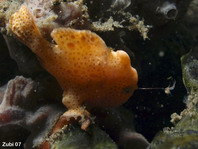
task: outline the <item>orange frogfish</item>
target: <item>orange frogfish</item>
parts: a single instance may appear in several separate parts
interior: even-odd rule
[[[10,19],[9,26],[11,30],[19,40],[31,49],[38,57],[43,67],[51,74],[55,77],[64,91],[62,100],[63,104],[69,109],[63,115],[64,117],[69,118],[77,116],[82,116],[81,125],[86,124],[88,124],[88,119],[85,119],[85,117],[89,118],[90,116],[89,112],[83,106],[100,107],[113,107],[121,105],[129,99],[133,92],[137,87],[138,76],[136,70],[131,66],[129,57],[127,53],[121,50],[116,51],[116,52],[106,46],[105,42],[96,34],[87,30],[79,30],[68,28],[56,28],[51,32],[51,36],[55,43],[51,43],[44,38],[36,25],[33,17],[27,7],[23,5],[20,10],[12,15]],[[80,127],[86,130],[86,125]]]

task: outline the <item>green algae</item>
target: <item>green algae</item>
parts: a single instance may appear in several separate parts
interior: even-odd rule
[[[55,149],[80,149],[84,148],[89,149],[117,149],[117,147],[115,143],[110,138],[106,133],[97,127],[95,126],[91,126],[88,131],[82,131],[79,127],[75,126],[73,126],[68,129],[63,131],[65,132],[55,140],[54,139],[54,143],[51,143],[52,147],[50,148]]]

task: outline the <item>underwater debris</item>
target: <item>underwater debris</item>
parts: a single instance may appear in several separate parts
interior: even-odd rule
[[[120,50],[115,52],[108,49],[103,40],[95,34],[89,31],[82,31],[66,28],[58,28],[53,30],[51,34],[57,45],[53,45],[44,39],[35,24],[31,14],[26,6],[23,5],[18,12],[15,13],[10,19],[10,27],[14,34],[38,56],[44,68],[50,72],[58,81],[61,86],[64,90],[63,98],[62,102],[69,110],[62,116],[67,118],[80,116],[81,118],[82,128],[85,129],[89,125],[90,117],[89,113],[82,106],[84,103],[88,106],[100,106],[98,107],[118,106],[127,101],[137,87],[137,73],[135,69],[131,67],[129,57],[125,52]]]
[[[121,11],[116,14],[123,16],[124,19],[121,21],[115,21],[112,16],[105,22],[101,22],[101,20],[97,21],[91,23],[91,29],[94,31],[106,32],[107,31],[114,31],[116,29],[128,29],[129,31],[136,30],[140,33],[144,40],[147,39],[148,39],[148,33],[150,28],[152,28],[152,26],[146,25],[144,24],[144,20],[142,20],[137,16],[133,16],[129,13],[125,13],[124,11]],[[130,25],[122,25],[126,23],[126,22]]]
[[[115,28],[123,28],[125,27],[118,22],[119,21],[114,21],[112,17],[110,17],[107,21],[102,23],[101,21],[92,22],[92,29],[95,31],[104,31],[102,32],[107,31],[114,31]]]
[[[172,90],[176,89],[175,88],[176,83],[175,79],[172,85],[170,84],[168,84],[170,85],[164,88],[156,88],[158,87],[154,88],[143,88],[141,87],[137,89],[139,90],[164,90],[164,93],[168,95],[170,95]]]
[[[138,17],[134,17],[129,13],[127,14],[129,21],[132,25],[128,25],[130,26],[126,27],[130,30],[138,30],[143,38],[145,41],[145,39],[149,39],[148,37],[149,29],[153,27],[149,25],[145,25],[144,22],[144,20],[142,20],[137,16]]]
[[[175,79],[172,85],[170,85],[164,89],[165,93],[168,95],[170,95],[172,90],[176,89],[175,88],[176,82]]]
[[[113,0],[111,5],[111,9],[112,8],[116,10],[123,10],[127,8],[127,6],[128,8],[130,4],[131,6],[131,0]]]

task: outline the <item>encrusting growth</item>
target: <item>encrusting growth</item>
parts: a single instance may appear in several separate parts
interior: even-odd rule
[[[52,31],[51,36],[56,44],[53,44],[44,39],[34,21],[33,17],[25,5],[23,5],[18,12],[15,13],[10,19],[10,28],[15,35],[37,55],[43,67],[55,77],[64,91],[62,102],[68,109],[68,111],[64,113],[62,117],[69,119],[72,117],[76,118],[81,117],[81,129],[86,129],[90,122],[90,113],[84,109],[82,105],[93,107],[113,107],[118,106],[127,101],[137,87],[138,76],[136,71],[130,64],[130,57],[123,51],[119,50],[115,52],[108,48],[101,38],[93,32],[85,30],[78,30],[67,28],[57,28]]]

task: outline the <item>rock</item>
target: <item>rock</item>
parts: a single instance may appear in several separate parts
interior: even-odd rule
[[[184,83],[186,87],[190,93],[193,92],[195,92],[195,90],[198,90],[198,47],[196,47],[189,52],[189,53],[182,57],[182,61],[183,77]]]
[[[35,55],[31,52],[30,52],[28,48],[23,45],[18,41],[12,37],[4,35],[4,38],[8,47],[9,53],[11,57],[11,58],[15,60],[18,66],[19,71],[23,74],[26,75],[30,75],[30,76],[36,73],[38,73],[44,71],[40,65]]]
[[[191,38],[196,41],[197,41],[198,39],[198,31],[197,24],[198,26],[198,21],[196,21],[198,18],[198,2],[197,0],[193,0],[189,7],[189,8],[186,15],[185,14],[184,23],[183,23],[186,27],[186,28],[190,29],[188,30],[190,35],[194,38]],[[196,44],[198,42],[194,43]]]
[[[53,143],[51,143],[51,148],[56,149],[80,149],[84,148],[89,149],[106,149],[117,149],[117,146],[106,133],[97,127],[96,126],[92,126],[89,130],[88,132],[83,131],[78,128],[80,127],[72,126],[69,128],[67,128],[62,136],[59,136],[58,140]]]
[[[136,132],[134,126],[133,114],[128,110],[122,107],[118,107],[120,108],[113,108],[99,109],[95,108],[90,112],[94,113],[95,116],[96,114],[95,123],[98,125],[104,130],[105,130],[113,140],[115,142],[118,144],[119,148],[130,149],[145,149],[149,144],[149,143],[144,136]]]
[[[0,69],[1,67],[0,72],[0,86],[1,86],[7,83],[7,81],[14,77],[18,71],[16,63],[11,59],[9,55],[8,48],[6,46],[5,40],[4,40],[2,35],[0,35],[0,46],[1,44],[0,51]]]
[[[198,148],[198,95],[198,72],[197,74],[198,66],[198,51],[196,46],[191,52],[182,57],[182,61],[183,77],[184,83],[187,89],[189,94],[187,98],[186,105],[187,103],[187,108],[183,110],[180,114],[181,115],[174,114],[172,115],[172,119],[171,121],[176,123],[175,127],[174,127],[170,129],[168,128],[164,129],[164,131],[159,133],[154,139],[151,144],[150,149],[173,149],[177,148],[186,149],[193,149]]]

